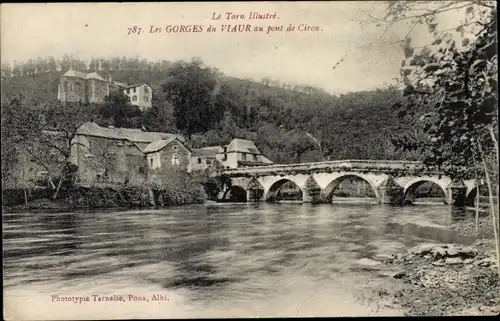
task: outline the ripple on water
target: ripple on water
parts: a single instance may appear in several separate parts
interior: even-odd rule
[[[154,211],[141,211],[66,213],[55,215],[18,215],[3,223],[6,239],[13,240],[6,243],[4,284],[11,306],[22,306],[30,299],[30,307],[43,307],[47,294],[62,293],[70,295],[98,293],[167,293],[173,298],[169,303],[144,306],[124,304],[118,317],[110,306],[93,309],[69,310],[62,306],[57,307],[58,318],[125,318],[144,317],[163,318],[167,312],[170,317],[329,316],[377,315],[372,308],[358,299],[361,294],[369,296],[369,287],[390,285],[390,278],[384,278],[377,265],[367,263],[377,255],[404,250],[418,243],[437,242],[468,242],[446,229],[449,216],[447,207],[428,206],[407,208],[372,205],[322,205],[314,206],[295,204],[235,204],[228,206],[191,206]],[[23,229],[31,233],[16,233]],[[37,313],[36,318],[45,318]]]

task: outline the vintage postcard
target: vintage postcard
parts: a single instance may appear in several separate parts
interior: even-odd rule
[[[495,1],[321,1],[273,2],[183,2],[1,4],[1,134],[3,265],[3,311],[5,320],[158,319],[184,318],[487,315],[500,313],[500,251],[498,194],[498,113],[497,6]]]

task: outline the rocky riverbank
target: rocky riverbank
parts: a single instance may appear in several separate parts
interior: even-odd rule
[[[384,263],[389,266],[400,269],[391,276],[401,282],[400,287],[389,292],[380,290],[377,295],[384,299],[391,297],[395,307],[404,310],[408,316],[480,315],[498,315],[500,311],[500,279],[498,272],[493,240],[493,231],[488,217],[481,219],[478,233],[475,232],[475,222],[457,222],[452,228],[466,235],[475,236],[479,238],[473,245],[467,246],[456,244],[423,244],[411,249],[405,253],[395,253],[388,255]]]

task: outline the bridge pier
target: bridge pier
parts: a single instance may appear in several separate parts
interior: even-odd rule
[[[247,189],[246,192],[246,201],[249,202],[257,202],[262,201],[263,196],[264,194],[264,190],[262,189]]]
[[[460,182],[454,182],[447,187],[446,200],[446,204],[448,205],[461,206],[465,206],[466,197],[468,188],[462,181],[458,181]]]
[[[402,204],[404,197],[404,188],[400,186],[380,186],[378,189],[378,200],[377,200],[379,204]]]
[[[321,200],[321,189],[320,187],[312,175],[307,178],[307,179],[303,187],[301,187],[302,193],[302,199],[303,203],[319,203]]]
[[[303,203],[320,203],[321,201],[321,189],[317,188],[311,189],[304,188],[302,191],[302,199]]]
[[[402,204],[404,200],[404,187],[397,183],[392,175],[388,175],[386,179],[383,183],[378,186],[377,190],[378,194],[377,196],[379,204]]]

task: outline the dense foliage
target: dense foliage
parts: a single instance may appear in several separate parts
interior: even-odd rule
[[[399,149],[419,152],[423,157],[424,164],[428,167],[437,167],[443,169],[453,177],[455,186],[460,186],[460,179],[474,178],[480,181],[485,181],[489,198],[489,210],[492,219],[497,256],[498,272],[500,276],[500,231],[498,202],[499,188],[498,103],[497,4],[491,1],[438,2],[434,1],[390,1],[385,21],[390,26],[394,21],[409,20],[415,25],[425,23],[434,40],[432,44],[419,49],[412,47],[409,35],[404,41],[404,50],[406,59],[402,62],[401,79],[405,87],[401,101],[395,104],[398,114],[407,124],[413,128],[413,132],[399,133],[393,136],[393,141]],[[459,22],[455,30],[444,30],[438,32],[439,21],[436,15],[448,11],[461,9],[464,13],[464,19]]]
[[[480,150],[494,152],[495,138],[498,134],[497,84],[496,13],[491,11],[483,20],[483,27],[472,41],[464,37],[460,44],[456,44],[451,36],[442,42],[439,38],[431,45],[419,51],[412,50],[408,43],[406,47],[406,59],[403,63],[402,76],[405,84],[404,97],[396,106],[400,117],[404,118],[416,131],[394,139],[397,146],[406,149],[416,150],[424,156],[424,161],[427,165],[440,167],[452,173],[453,177],[472,178],[478,175],[475,164],[480,161]]]

